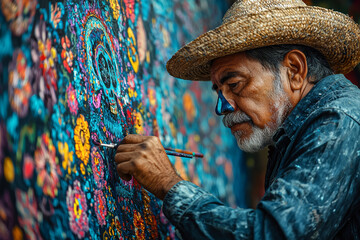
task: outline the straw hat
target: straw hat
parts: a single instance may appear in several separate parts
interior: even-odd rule
[[[337,73],[349,73],[360,61],[360,27],[349,17],[341,13],[324,8],[308,6],[300,0],[238,0],[225,14],[222,25],[202,35],[179,50],[167,63],[167,71],[175,77],[191,80],[210,80],[210,67],[211,61],[217,58],[247,50],[271,45],[288,44],[299,44],[309,46],[318,50],[325,56],[333,70]]]

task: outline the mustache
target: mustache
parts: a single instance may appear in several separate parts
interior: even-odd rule
[[[233,126],[240,123],[251,121],[251,118],[246,114],[242,112],[238,111],[236,112],[226,114],[222,120],[225,127],[231,128]]]

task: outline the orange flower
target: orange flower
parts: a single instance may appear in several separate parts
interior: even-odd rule
[[[77,124],[74,130],[75,151],[78,158],[82,160],[85,165],[87,165],[90,153],[90,144],[89,142],[90,134],[88,126],[88,122],[85,119],[83,115],[80,115],[77,120],[76,122]]]

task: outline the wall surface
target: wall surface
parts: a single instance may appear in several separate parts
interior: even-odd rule
[[[93,140],[104,142],[118,142],[128,133],[159,136],[163,145],[205,153],[205,158],[189,160],[169,157],[181,176],[207,189],[231,206],[242,206],[245,177],[242,156],[228,130],[223,127],[219,118],[214,115],[216,96],[211,92],[209,83],[193,83],[172,78],[166,72],[165,63],[178,48],[198,35],[219,23],[222,15],[228,6],[221,0],[87,0],[46,1],[38,0],[1,0],[0,13],[0,233],[0,239],[174,239],[174,229],[161,212],[161,202],[134,181],[124,182],[117,176],[112,159],[114,152],[94,146]]]

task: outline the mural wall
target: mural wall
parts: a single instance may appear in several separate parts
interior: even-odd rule
[[[56,1],[30,0],[2,0],[0,8],[0,215],[0,239],[175,239],[174,229],[161,212],[161,202],[145,190],[135,181],[125,182],[118,177],[112,159],[115,152],[94,146],[93,140],[106,143],[119,141],[129,133],[158,136],[165,146],[205,153],[204,159],[192,159],[170,158],[181,176],[207,189],[231,206],[244,206],[244,195],[245,169],[241,154],[229,132],[214,114],[216,96],[211,92],[209,83],[193,83],[172,78],[166,72],[165,63],[178,48],[203,32],[217,25],[228,6],[221,0],[78,0]]]

